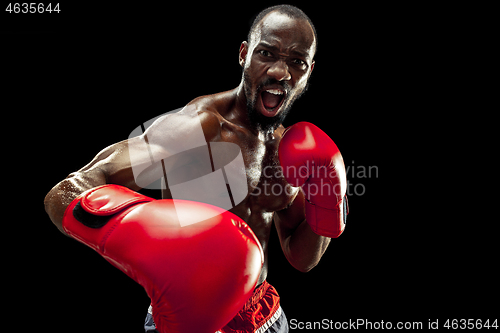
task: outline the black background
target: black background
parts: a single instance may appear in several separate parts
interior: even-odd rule
[[[367,179],[348,173],[348,181],[364,193],[349,196],[350,212],[345,233],[331,243],[320,264],[309,273],[298,273],[286,261],[273,228],[269,251],[269,281],[280,292],[282,307],[289,319],[304,321],[367,319],[374,321],[422,321],[426,327],[428,319],[465,318],[494,319],[498,314],[498,253],[490,223],[473,219],[479,209],[477,201],[461,187],[449,187],[449,172],[465,161],[450,163],[446,160],[450,138],[444,134],[439,140],[432,136],[448,102],[458,99],[448,88],[456,76],[457,54],[463,55],[471,17],[455,12],[455,8],[438,8],[430,6],[319,5],[309,2],[295,3],[309,15],[317,28],[319,45],[309,91],[296,103],[285,125],[309,120],[327,132],[340,148],[347,166],[358,168],[376,166],[378,173]],[[104,147],[127,138],[134,127],[160,114],[179,108],[198,96],[232,89],[238,85],[241,75],[237,53],[255,14],[274,2],[225,5],[188,3],[116,5],[88,3],[60,5],[61,14],[2,14],[2,87],[4,142],[3,172],[7,198],[4,208],[15,211],[14,220],[5,220],[4,255],[8,279],[4,290],[13,289],[17,296],[8,305],[16,326],[32,330],[49,327],[54,332],[141,332],[149,300],[142,288],[89,249],[59,233],[43,210],[43,196],[59,181],[88,162]],[[460,203],[448,202],[451,193],[461,198]]]

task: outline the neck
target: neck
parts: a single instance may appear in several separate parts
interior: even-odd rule
[[[234,120],[245,128],[253,133],[258,136],[263,132],[259,129],[254,127],[251,122],[248,115],[247,102],[243,79],[235,90],[235,95],[236,93],[234,108],[232,113],[233,113]]]
[[[249,125],[250,123],[248,118],[247,107],[247,101],[244,89],[244,84],[243,80],[242,80],[236,89],[235,110],[238,114],[238,118],[243,118],[245,119],[245,123]]]

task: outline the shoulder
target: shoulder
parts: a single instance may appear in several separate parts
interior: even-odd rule
[[[187,143],[194,140],[199,143],[201,139],[204,143],[216,140],[220,135],[221,121],[221,117],[214,105],[210,101],[210,96],[203,96],[195,99],[189,103],[183,108],[167,114],[160,117],[148,128],[144,134],[150,142],[158,143],[167,141],[167,142],[179,144]]]
[[[195,99],[186,105],[185,109],[187,109],[192,113],[196,115],[200,123],[204,133],[206,141],[209,142],[214,141],[220,138],[221,130],[221,126],[224,120],[219,111],[220,107],[218,104],[218,100],[217,95],[212,95],[202,96]]]
[[[231,90],[209,95],[202,96],[195,99],[188,103],[186,107],[192,107],[197,113],[202,123],[203,129],[207,138],[207,141],[219,141],[221,137],[222,128],[224,124],[229,124],[228,115],[234,107],[236,96],[236,88]]]

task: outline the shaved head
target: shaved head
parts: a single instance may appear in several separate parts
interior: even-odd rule
[[[314,53],[317,48],[317,34],[314,25],[309,17],[300,9],[294,6],[288,5],[278,5],[276,6],[268,7],[259,13],[254,20],[248,34],[247,40],[251,44],[254,40],[254,34],[259,32],[259,28],[263,20],[268,14],[272,12],[276,12],[286,16],[290,18],[297,19],[302,19],[308,22],[311,28],[314,35],[315,42],[314,49]]]

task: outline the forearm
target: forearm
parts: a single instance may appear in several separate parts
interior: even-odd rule
[[[93,169],[92,171],[76,172],[71,174],[65,179],[60,182],[55,186],[51,190],[46,196],[44,201],[45,209],[51,220],[58,229],[64,233],[62,226],[62,221],[63,215],[68,205],[80,194],[89,189],[106,184],[106,178],[104,173],[99,169]]]
[[[71,174],[65,179],[58,183],[46,196],[44,202],[46,211],[52,221],[63,234],[62,223],[63,215],[67,207],[75,198],[88,189],[107,184],[118,184],[136,190],[140,189],[135,182],[130,163],[129,152],[129,144],[137,144],[140,138],[134,138],[129,140],[123,141],[110,146],[100,151],[91,162],[78,171]],[[144,154],[149,161],[149,155],[147,151]],[[135,151],[140,151],[137,147]]]
[[[321,236],[314,233],[306,221],[304,220],[291,235],[286,238],[283,243],[283,250],[290,264],[300,271],[305,272],[309,271],[317,265],[327,248],[330,242],[330,238]]]

